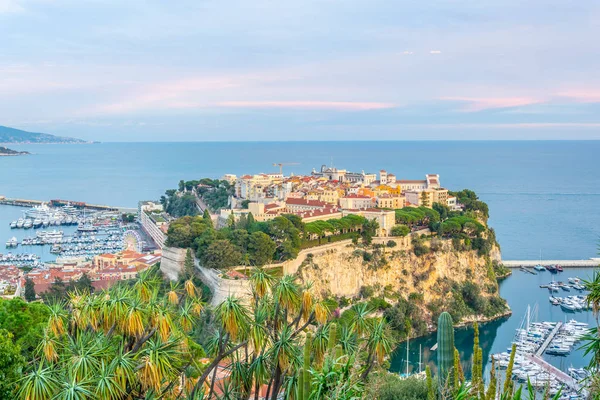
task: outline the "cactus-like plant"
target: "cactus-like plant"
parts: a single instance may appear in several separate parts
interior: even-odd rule
[[[440,381],[445,383],[453,367],[454,359],[454,330],[452,318],[449,313],[444,312],[439,315],[438,321],[437,342],[438,346],[437,351],[437,357],[438,377]]]

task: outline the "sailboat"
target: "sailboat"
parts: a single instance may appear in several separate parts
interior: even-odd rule
[[[540,257],[539,262],[534,268],[535,270],[540,271],[544,271],[547,269],[542,265],[541,264],[541,258],[542,260],[541,252],[541,248],[540,250]]]

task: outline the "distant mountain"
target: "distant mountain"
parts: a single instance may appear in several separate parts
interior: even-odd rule
[[[8,127],[0,126],[0,143],[9,144],[39,143],[88,143],[80,139],[67,137],[63,137],[42,133],[34,133]]]

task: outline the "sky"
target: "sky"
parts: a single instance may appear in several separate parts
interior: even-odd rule
[[[431,1],[377,0],[182,0],[170,1],[112,0],[0,0],[0,125],[100,141],[379,140],[600,139],[600,1],[531,0]]]

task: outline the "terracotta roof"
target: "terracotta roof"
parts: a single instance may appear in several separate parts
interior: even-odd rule
[[[354,194],[350,194],[343,197],[344,198],[362,199],[370,199],[371,197],[364,195]]]
[[[116,255],[108,253],[103,254],[99,255],[99,257],[108,258],[116,258]]]

